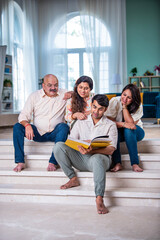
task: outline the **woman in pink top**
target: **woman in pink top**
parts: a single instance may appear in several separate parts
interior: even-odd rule
[[[86,76],[81,76],[76,82],[74,88],[73,95],[72,93],[72,98],[67,101],[66,111],[65,120],[70,124],[75,120],[79,119],[80,120],[86,119],[88,114],[90,114],[91,106],[91,100],[92,98],[90,92],[93,88],[93,81],[90,77]]]

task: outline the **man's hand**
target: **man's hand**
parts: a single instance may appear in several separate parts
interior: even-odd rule
[[[34,134],[32,127],[29,123],[25,128],[25,135],[28,140],[33,140]]]
[[[92,147],[90,145],[88,149],[85,148],[81,146],[78,146],[78,148],[81,154],[84,154],[82,155],[90,153],[92,151]]]

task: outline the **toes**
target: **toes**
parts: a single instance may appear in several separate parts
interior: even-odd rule
[[[53,163],[52,165],[50,164],[47,169],[47,171],[56,171],[57,169]]]
[[[98,214],[102,214],[102,211],[100,210],[98,210]]]

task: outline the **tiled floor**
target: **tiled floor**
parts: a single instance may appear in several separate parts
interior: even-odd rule
[[[89,240],[160,240],[160,212],[158,208],[144,207],[113,207],[109,209],[109,213],[105,215],[98,215],[94,206],[55,205],[51,204],[40,204],[32,203],[34,204],[16,203],[1,203],[0,208],[0,240],[17,240],[21,239],[26,240]]]

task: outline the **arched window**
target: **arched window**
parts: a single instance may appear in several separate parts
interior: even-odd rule
[[[67,88],[68,90],[72,90],[76,79],[82,75],[86,75],[90,76],[94,80],[93,68],[94,56],[91,51],[99,51],[99,71],[98,76],[99,74],[98,84],[99,84],[98,88],[100,93],[108,92],[108,50],[111,45],[110,37],[106,27],[99,19],[95,18],[90,20],[94,20],[95,25],[97,29],[100,28],[102,33],[107,36],[107,41],[103,41],[103,35],[100,39],[98,35],[95,37],[96,41],[94,45],[93,43],[94,50],[89,45],[86,40],[87,36],[85,34],[83,30],[82,20],[80,16],[73,16],[62,26],[61,26],[55,37],[54,45],[56,48],[56,52],[57,56],[56,58],[54,52],[54,63],[53,63],[55,70],[56,75],[61,77],[61,86]],[[65,65],[65,68],[61,67],[63,66]],[[93,90],[96,92],[96,89]]]

